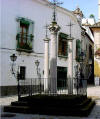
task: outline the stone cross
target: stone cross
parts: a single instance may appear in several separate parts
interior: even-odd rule
[[[51,93],[57,93],[57,33],[60,29],[59,24],[58,26],[56,22],[52,22],[49,26],[49,28],[51,35],[50,36],[51,42],[50,47],[51,45],[50,50],[50,89]]]
[[[56,7],[61,4],[64,4],[62,2],[58,2],[58,0],[52,0],[54,1],[50,3],[50,6],[53,6],[53,22],[56,22]]]
[[[44,90],[46,94],[49,90],[49,40],[51,40],[47,37],[48,35],[47,34],[48,26],[47,23],[45,27],[46,29],[46,38],[44,40],[45,45],[44,48]]]
[[[70,24],[65,26],[69,26],[70,30],[69,36],[70,36],[71,39],[71,30],[73,29],[71,29],[73,25],[74,25],[76,24],[72,24],[70,20]]]
[[[70,27],[70,31],[69,35],[70,33],[68,40],[68,45],[69,47],[72,51],[72,52],[68,52],[68,77],[67,75],[68,79],[68,94],[73,94],[73,42],[73,38],[70,37],[72,37],[71,32],[72,28],[71,30],[71,27],[76,24],[72,24],[70,20],[70,24],[65,26],[69,26]]]

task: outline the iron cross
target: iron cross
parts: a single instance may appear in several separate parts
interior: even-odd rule
[[[58,2],[58,0],[52,0],[54,1],[49,4],[52,6],[53,6],[53,22],[56,22],[56,7],[61,4],[64,4],[62,2]]]
[[[71,37],[71,27],[76,24],[72,24],[70,20],[70,24],[65,26],[69,26],[70,28],[70,39]]]

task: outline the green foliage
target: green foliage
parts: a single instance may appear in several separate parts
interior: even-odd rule
[[[88,17],[90,18],[94,18],[96,17],[92,14]]]

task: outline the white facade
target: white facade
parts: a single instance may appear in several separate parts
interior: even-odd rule
[[[46,0],[6,0],[2,0],[0,1],[1,3],[1,28],[0,35],[1,35],[0,39],[1,47],[0,45],[1,67],[1,73],[0,82],[1,80],[0,86],[15,86],[17,85],[17,81],[11,73],[11,68],[12,62],[10,61],[10,57],[14,52],[17,56],[17,59],[15,63],[15,69],[17,69],[19,65],[20,66],[25,66],[26,68],[26,78],[36,78],[37,76],[35,62],[35,60],[39,60],[40,64],[40,66],[39,64],[41,76],[43,79],[44,61],[44,43],[43,39],[45,38],[45,28],[44,28],[46,24],[50,24],[52,20],[52,13],[53,11],[51,7],[46,5],[48,4],[48,1]],[[29,53],[21,52],[16,51],[16,36],[18,32],[18,23],[16,19],[20,17],[24,17],[23,18],[29,19],[34,22],[33,33],[34,37],[33,44],[33,53]],[[74,38],[73,43],[73,69],[74,71],[74,67],[76,64],[76,59],[75,61],[76,53],[76,41],[77,39],[81,40],[81,28],[78,22],[77,23],[77,19],[73,13],[63,8],[59,8],[61,7],[57,8],[57,23],[61,28],[60,32],[67,34],[70,34],[69,32],[70,30],[68,26],[70,22],[74,24],[72,27],[71,35]],[[57,66],[66,67],[69,69],[68,66],[68,58],[64,58],[58,57],[57,60]],[[50,32],[48,32],[48,36],[50,39]],[[74,72],[73,71],[73,76],[74,76]],[[58,40],[57,43],[58,45]]]
[[[82,20],[82,24],[86,24],[88,21],[88,24],[92,25],[95,24],[95,19],[93,18],[83,18]]]

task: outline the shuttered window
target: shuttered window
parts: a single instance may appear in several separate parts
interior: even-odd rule
[[[68,45],[67,36],[69,35],[62,33],[60,33],[59,36],[58,41],[59,39],[58,43],[59,41],[58,46],[58,56],[63,56],[67,57],[68,55]]]

